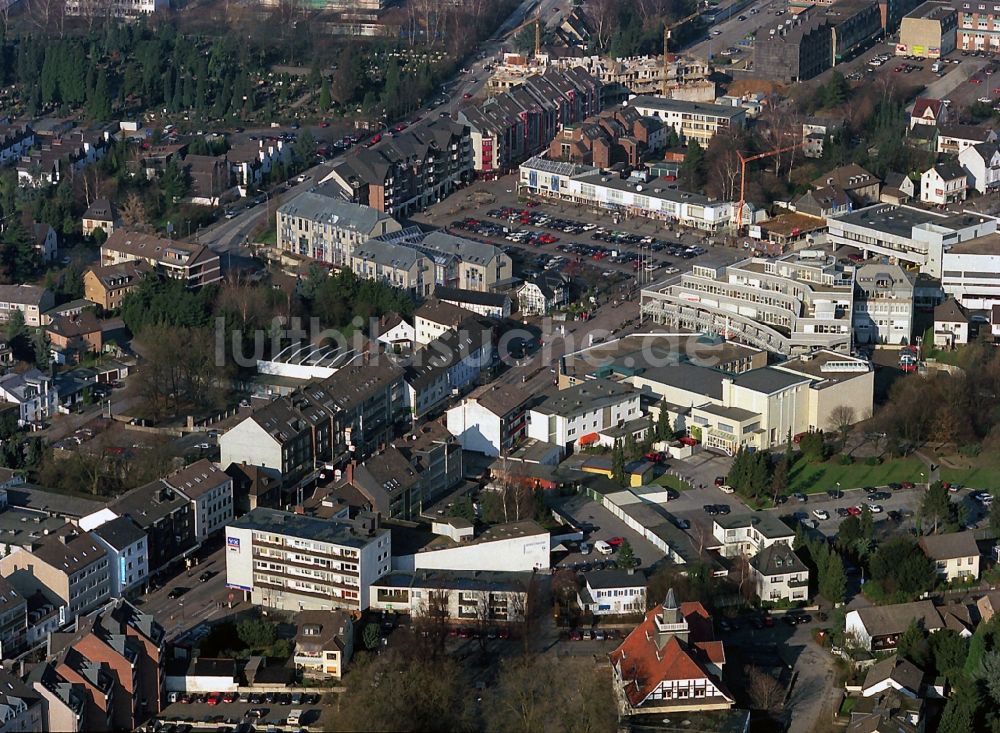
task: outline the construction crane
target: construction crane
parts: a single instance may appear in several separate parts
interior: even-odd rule
[[[669,41],[672,35],[672,31],[684,24],[699,17],[700,12],[696,12],[670,24],[666,24],[664,28],[663,45],[663,75],[662,96],[668,96],[668,71],[670,58],[669,49]]]
[[[792,145],[778,148],[768,151],[749,156],[745,156],[737,150],[736,152],[741,162],[740,185],[740,197],[738,205],[736,230],[738,234],[742,228],[743,216],[743,211],[745,203],[745,186],[746,164],[753,161],[769,157],[800,148],[803,142],[799,142]]]
[[[518,26],[510,32],[509,36],[513,38],[522,30],[533,24],[535,27],[535,33],[534,56],[537,58],[541,53],[541,31],[542,23],[540,9],[535,14],[535,18],[527,21]]]

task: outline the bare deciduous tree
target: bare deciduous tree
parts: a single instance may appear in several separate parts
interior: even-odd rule
[[[780,708],[785,692],[782,686],[775,678],[759,667],[748,665],[744,670],[747,685],[746,689],[754,708],[767,711],[774,711]]]
[[[852,427],[857,421],[857,417],[855,409],[848,405],[841,405],[832,409],[830,415],[830,428],[835,431],[839,435],[842,451],[845,446]]]

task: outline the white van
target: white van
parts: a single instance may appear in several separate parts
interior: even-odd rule
[[[594,549],[599,553],[603,555],[609,555],[613,554],[613,547],[605,541],[601,540],[597,540],[594,544]]]
[[[303,711],[300,709],[295,709],[290,711],[287,720],[287,725],[291,726],[295,726],[299,725],[300,719]]]
[[[931,69],[932,73],[937,73],[941,71],[942,65],[940,61],[937,61],[932,64]]]

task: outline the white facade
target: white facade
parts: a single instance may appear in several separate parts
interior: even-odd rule
[[[683,144],[693,139],[705,147],[717,133],[732,134],[732,130],[742,127],[746,124],[746,112],[743,108],[724,105],[706,104],[652,96],[635,96],[629,100],[628,105],[636,109],[640,115],[657,119],[674,130]]]
[[[111,17],[129,19],[138,17],[169,9],[170,5],[170,0],[110,0],[110,2],[98,2],[94,0],[66,0],[65,7],[66,15],[72,16],[101,17]]]
[[[524,522],[517,525],[499,525],[474,541],[452,546],[422,550],[411,555],[393,557],[393,569],[408,572],[423,570],[530,572],[549,569],[550,556],[550,540],[548,531],[531,522]],[[513,527],[508,536],[506,527]]]
[[[387,529],[375,529],[369,534],[358,533],[350,523],[319,519],[283,512],[258,508],[226,527],[226,560],[227,586],[245,591],[253,604],[292,611],[343,609],[363,611],[368,607],[370,586],[376,579],[389,572],[391,565],[391,535]]]
[[[791,548],[794,540],[794,532],[774,517],[758,513],[744,517],[745,521],[726,522],[727,526],[723,527],[717,518],[713,523],[713,536],[721,544],[720,553],[725,557],[734,557],[740,555],[752,556],[776,543],[782,543]]]
[[[192,500],[194,511],[196,537],[199,543],[221,530],[234,518],[233,483],[230,478]]]
[[[585,588],[578,593],[577,598],[579,605],[583,610],[591,612],[595,615],[616,615],[636,613],[643,613],[646,609],[646,586],[641,575],[637,575],[635,584],[630,586],[602,587],[599,583],[596,588],[592,583],[590,577],[585,577]]]
[[[58,395],[51,378],[35,368],[21,374],[11,372],[0,378],[0,401],[17,405],[19,409],[19,425],[23,427],[31,425],[42,425],[55,414],[58,406]]]
[[[961,175],[943,177],[938,167],[932,167],[923,173],[921,177],[921,193],[920,200],[925,203],[945,205],[966,199],[967,178],[963,170]]]
[[[639,392],[627,391],[612,396],[594,395],[592,389],[600,380],[591,380],[561,392],[580,391],[581,400],[575,405],[565,405],[557,392],[555,404],[550,400],[528,410],[528,437],[562,446],[574,444],[585,435],[602,431],[636,419],[641,415]]]
[[[885,256],[901,264],[911,263],[918,266],[921,272],[941,279],[945,245],[954,246],[960,243],[995,233],[997,229],[997,221],[993,218],[970,213],[951,214],[889,204],[878,204],[844,215],[829,219],[828,240],[835,247],[846,245],[860,249],[866,259],[872,256]]]
[[[941,285],[946,295],[953,297],[965,308],[971,310],[988,310],[1000,303],[1000,236],[990,237],[983,247],[972,247],[966,248],[961,244],[944,253],[941,277]]]
[[[464,450],[480,453],[492,457],[499,457],[502,447],[501,437],[503,417],[498,415],[475,400],[467,399],[449,409],[446,414],[447,428],[458,440]]]
[[[284,467],[282,459],[282,444],[253,419],[245,419],[219,437],[220,455],[220,464],[226,468],[233,463],[243,463],[267,469],[276,476],[280,476]]]
[[[1000,148],[993,144],[984,144],[964,149],[959,153],[958,160],[967,174],[970,187],[983,194],[1000,186]]]
[[[647,183],[621,179],[616,173],[608,174],[595,167],[550,161],[537,156],[520,165],[519,171],[518,190],[531,195],[556,199],[642,217],[677,223],[684,226],[705,231],[720,231],[730,229],[736,224],[737,203],[714,201],[699,194],[680,191],[655,182]],[[744,224],[754,223],[753,209],[747,203],[743,217]]]
[[[397,345],[408,348],[414,343],[416,333],[414,326],[405,321],[402,321],[378,336],[376,340],[391,347]]]
[[[121,548],[116,548],[106,541],[97,533],[91,533],[95,540],[104,547],[108,557],[111,581],[111,595],[116,598],[123,597],[133,590],[142,587],[145,583],[149,576],[148,547],[148,541],[145,536]]]

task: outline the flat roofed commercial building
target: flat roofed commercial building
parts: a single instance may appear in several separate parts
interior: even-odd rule
[[[776,260],[753,258],[725,267],[696,266],[676,282],[656,285],[642,290],[641,311],[655,322],[677,328],[712,332],[784,355],[794,355],[817,349],[848,351],[851,347],[854,271],[820,250],[805,250]]]
[[[866,259],[873,256],[885,256],[897,264],[914,266],[931,277],[941,278],[945,251],[965,242],[993,234],[997,231],[997,219],[969,212],[956,213],[928,211],[911,207],[888,204],[878,204],[829,219],[828,239],[834,248],[845,245],[858,249]]]

